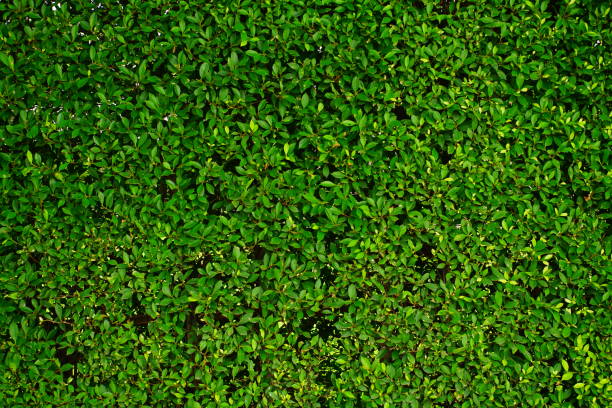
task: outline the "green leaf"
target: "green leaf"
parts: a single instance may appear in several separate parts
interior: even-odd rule
[[[146,72],[147,64],[146,60],[144,60],[140,63],[138,71],[138,76],[140,79],[144,79],[146,76]]]
[[[201,404],[191,399],[189,399],[186,404],[186,408],[201,408]]]
[[[12,322],[9,326],[9,333],[11,338],[16,342],[18,338],[19,330],[19,329],[16,322]]]
[[[577,338],[576,343],[577,341],[577,348],[580,352],[582,350],[584,345],[582,335],[578,335]]]
[[[249,124],[249,127],[251,131],[252,132],[256,132],[259,128],[259,127],[253,119],[252,118]]]
[[[1,52],[0,53],[0,61],[6,65],[12,71],[14,71],[14,60],[12,56],[11,55],[7,55]]]
[[[364,357],[360,357],[360,361],[361,361],[363,367],[366,371],[370,371],[371,367],[369,360]]]
[[[239,62],[239,60],[238,56],[236,52],[232,51],[230,56],[229,65],[232,70],[236,68]]]
[[[346,390],[343,390],[342,393],[343,394],[349,398],[352,399],[356,399],[355,395],[350,391]]]
[[[495,301],[496,305],[501,306],[503,302],[503,296],[501,292],[500,291],[496,291],[494,297],[495,295]]]
[[[188,161],[183,165],[186,167],[195,167],[199,169],[202,169],[202,165],[198,162],[194,161]]]
[[[210,73],[210,71],[209,64],[205,62],[201,64],[199,68],[199,74],[200,78],[205,79],[209,79]]]
[[[356,291],[356,287],[354,284],[350,284],[348,288],[348,294],[350,299],[355,299],[357,294]]]

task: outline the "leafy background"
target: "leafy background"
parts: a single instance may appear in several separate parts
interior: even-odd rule
[[[1,2],[0,47],[0,395],[5,406],[214,407],[461,407],[494,406],[605,407],[612,401],[610,319],[612,148],[610,43],[610,4],[604,1],[228,1],[67,1],[14,0]]]

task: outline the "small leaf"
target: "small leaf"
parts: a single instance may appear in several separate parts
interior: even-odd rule
[[[503,297],[501,292],[499,291],[498,290],[495,294],[495,303],[499,306],[501,306],[503,301]]]
[[[141,79],[145,78],[146,70],[146,64],[147,66],[146,60],[143,60],[139,66],[138,71],[138,77]]]
[[[347,396],[347,397],[351,399],[355,399],[356,398],[354,394],[351,392],[347,390],[343,390],[342,393]]]
[[[208,63],[205,62],[200,65],[199,72],[200,78],[205,78],[209,72],[209,67]]]
[[[189,161],[183,164],[185,165],[183,166],[188,167],[195,167],[199,169],[202,169],[202,165],[198,162],[194,161]]]
[[[9,333],[11,337],[14,341],[17,341],[18,335],[19,330],[17,325],[16,322],[12,322],[9,327]]]
[[[577,338],[577,348],[578,350],[582,350],[584,344],[583,342],[582,335],[579,335]]]
[[[355,299],[356,297],[356,286],[353,284],[351,284],[348,288],[348,294],[350,299]]]
[[[569,371],[569,366],[566,360],[563,359],[562,361],[562,365],[565,371]]]
[[[364,369],[367,371],[369,371],[371,367],[369,360],[364,357],[360,357],[360,360]]]
[[[10,71],[14,71],[14,62],[13,57],[0,52],[0,61],[4,63],[6,65],[12,70]]]
[[[236,52],[232,51],[230,57],[230,68],[232,68],[232,69],[238,65],[239,60],[238,56]]]
[[[201,408],[201,407],[200,403],[197,402],[191,399],[187,401],[186,408]]]
[[[306,108],[308,106],[309,102],[309,97],[307,93],[306,93],[302,95],[301,100],[301,104],[303,108]]]

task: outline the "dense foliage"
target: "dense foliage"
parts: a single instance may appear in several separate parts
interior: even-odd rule
[[[563,0],[553,1],[273,1],[9,0],[0,2],[0,396],[5,407],[527,407],[606,407],[612,402],[610,285],[612,250],[610,231],[612,179],[611,13],[608,1]]]

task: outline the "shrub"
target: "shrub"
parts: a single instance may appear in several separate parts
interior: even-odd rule
[[[67,1],[13,0],[0,3],[0,213],[0,395],[6,407],[479,407],[606,407],[612,399],[610,320],[612,145],[609,3],[601,1],[222,1]]]

